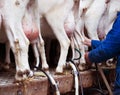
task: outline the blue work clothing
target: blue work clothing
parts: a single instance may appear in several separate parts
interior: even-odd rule
[[[119,93],[117,94],[113,94],[116,95],[120,95],[120,12],[118,12],[115,22],[113,24],[112,28],[108,33],[106,36],[106,37],[103,41],[93,40],[91,41],[91,45],[93,49],[89,52],[88,57],[89,60],[94,63],[99,63],[107,60],[113,57],[117,57],[116,73],[115,86],[116,90],[115,88],[116,93]],[[119,92],[118,90],[119,88]]]

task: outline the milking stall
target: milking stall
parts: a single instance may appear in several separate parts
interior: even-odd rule
[[[109,53],[105,57],[107,60],[102,61],[102,58],[94,59],[98,61],[93,62],[88,58],[92,50],[95,50],[97,47],[90,45],[93,44],[92,40],[101,42],[107,39],[106,35],[113,30],[112,27],[117,17],[120,10],[120,0],[0,0],[0,95],[113,95],[114,85],[116,78],[116,72],[117,56],[112,57],[112,51],[104,51]],[[100,56],[104,57],[104,53],[100,52]],[[94,57],[99,56],[97,53]],[[114,48],[112,46],[109,45],[110,48]],[[98,47],[102,47],[101,46],[97,44]],[[117,43],[117,37],[115,42]],[[120,94],[114,94],[116,95],[120,95]]]

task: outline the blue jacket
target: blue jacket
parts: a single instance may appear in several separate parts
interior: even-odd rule
[[[88,57],[91,62],[95,62],[97,63],[105,61],[108,59],[112,58],[113,57],[118,57],[116,68],[116,76],[117,74],[115,84],[116,85],[120,87],[120,12],[118,12],[117,17],[112,27],[112,28],[106,36],[106,38],[102,41],[92,40],[92,42],[91,42],[93,50],[90,51]]]

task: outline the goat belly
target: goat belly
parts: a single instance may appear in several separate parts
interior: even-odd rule
[[[26,36],[29,40],[30,41],[32,41],[38,38],[39,34],[38,28],[37,28],[35,23],[30,24],[32,23],[25,23],[24,21],[23,25],[23,29]]]

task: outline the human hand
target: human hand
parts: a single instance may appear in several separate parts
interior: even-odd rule
[[[91,67],[92,63],[89,58],[89,56],[88,58],[89,52],[86,52],[85,55],[85,59],[88,66],[89,67]]]

